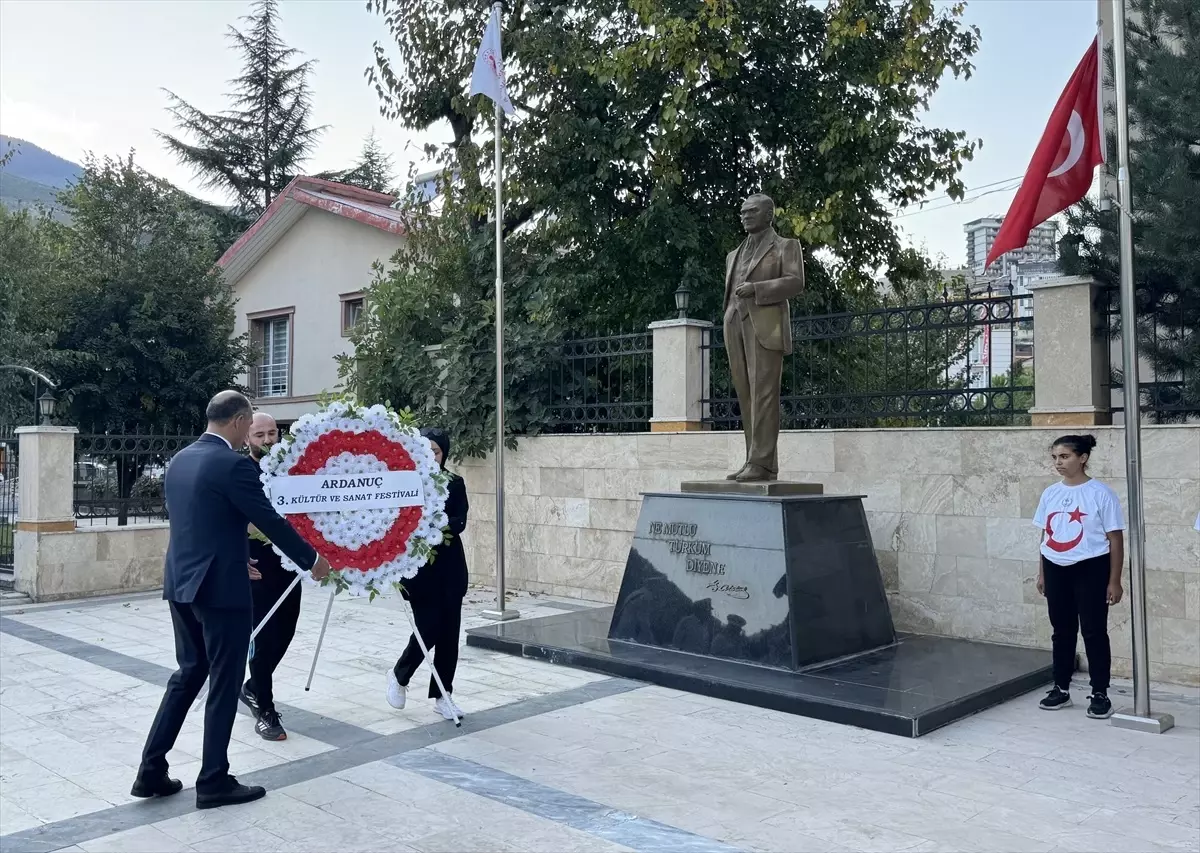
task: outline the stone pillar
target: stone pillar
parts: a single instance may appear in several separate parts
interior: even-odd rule
[[[19,444],[19,507],[14,540],[14,583],[16,590],[35,598],[38,566],[39,538],[42,534],[68,532],[75,530],[74,509],[74,479],[75,437],[78,431],[75,427],[40,425],[16,428]]]
[[[1111,424],[1108,390],[1109,369],[1108,348],[1102,327],[1099,304],[1100,285],[1091,278],[1084,276],[1066,276],[1029,283],[1028,288],[1033,294],[1034,340],[1034,406],[1030,410],[1032,425],[1061,427]]]
[[[713,327],[710,322],[692,319],[672,319],[653,323],[648,326],[653,335],[653,409],[650,426],[652,432],[675,432],[700,430],[707,427],[703,422],[705,407],[702,402],[708,395],[710,375],[710,350],[703,347],[705,332]]]

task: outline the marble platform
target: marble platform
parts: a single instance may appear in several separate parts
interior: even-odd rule
[[[608,638],[614,608],[600,608],[468,629],[466,645],[632,679],[694,693],[906,737],[916,737],[1050,683],[1051,657],[1046,651],[950,638],[901,634],[894,645],[796,672]]]
[[[762,484],[735,484],[715,492],[645,493],[615,607],[469,630],[467,644],[532,657],[781,711],[913,737],[1043,685],[1050,680],[1050,654],[1043,651],[946,638],[896,634],[860,495],[773,493]]]

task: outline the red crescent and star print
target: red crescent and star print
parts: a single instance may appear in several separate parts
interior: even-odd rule
[[[1067,513],[1063,511],[1052,512],[1047,518],[1045,529],[1047,538],[1045,544],[1053,550],[1059,553],[1065,553],[1070,551],[1080,544],[1084,537],[1083,518],[1088,515],[1077,506],[1073,511]],[[1056,540],[1053,528],[1054,517],[1064,514],[1068,516],[1068,525],[1072,523],[1078,523],[1079,527],[1076,536],[1068,541]]]

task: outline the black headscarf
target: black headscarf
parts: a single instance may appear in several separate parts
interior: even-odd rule
[[[441,450],[443,459],[441,468],[444,468],[449,458],[451,443],[450,437],[447,431],[439,427],[426,427],[421,430],[421,435],[430,441],[437,444]]]

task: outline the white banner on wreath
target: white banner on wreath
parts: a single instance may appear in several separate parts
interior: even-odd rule
[[[271,503],[279,514],[334,512],[414,506],[422,506],[425,500],[421,474],[416,471],[382,471],[362,474],[329,474],[278,476],[269,481],[268,487]]]

